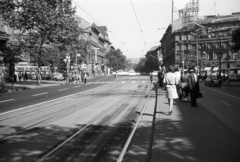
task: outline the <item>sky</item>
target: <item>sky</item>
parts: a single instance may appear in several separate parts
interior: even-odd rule
[[[94,23],[99,26],[107,26],[109,38],[110,41],[115,48],[116,49],[120,49],[127,58],[140,58],[144,57],[148,50],[150,50],[152,47],[160,45],[160,41],[167,28],[171,22],[172,4],[172,0],[72,0],[73,4],[76,8],[76,14],[90,23]],[[235,12],[240,12],[240,0],[199,0],[199,16],[210,15],[229,15]],[[175,5],[174,10],[180,9],[189,0],[174,0]],[[177,13],[174,14],[174,19],[178,18],[177,17]]]

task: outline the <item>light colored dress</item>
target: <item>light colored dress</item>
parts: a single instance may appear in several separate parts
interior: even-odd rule
[[[178,80],[176,75],[173,73],[172,72],[168,72],[165,76],[164,78],[164,82],[166,85],[166,97],[169,98],[175,99],[178,98],[177,90],[176,85],[177,83],[178,85]]]

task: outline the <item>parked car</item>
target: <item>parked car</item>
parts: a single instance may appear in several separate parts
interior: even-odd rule
[[[120,76],[124,76],[128,75],[128,72],[124,72],[123,70],[117,70],[117,74]]]
[[[36,80],[37,78],[36,74],[31,74],[27,77],[33,80]]]
[[[240,81],[240,74],[236,74],[237,81]]]
[[[57,81],[61,81],[65,79],[64,78],[62,74],[60,73],[54,73],[52,79]]]
[[[135,76],[140,75],[140,73],[133,71],[135,70],[130,70],[128,73],[129,76]]]
[[[205,80],[205,85],[208,86],[217,86],[221,87],[222,83],[222,81],[219,77],[218,75],[211,75],[207,76],[207,78]]]
[[[237,75],[235,74],[229,74],[228,79],[229,77],[229,81],[237,81],[238,79],[237,80]]]
[[[43,76],[42,74],[42,79],[45,80],[50,80],[51,79],[51,75],[49,74],[44,74]]]
[[[153,76],[157,76],[158,75],[158,71],[153,71],[152,74]]]

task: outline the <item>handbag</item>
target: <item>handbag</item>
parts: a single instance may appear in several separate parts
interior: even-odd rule
[[[197,98],[203,98],[203,96],[201,92],[198,92],[197,94]]]

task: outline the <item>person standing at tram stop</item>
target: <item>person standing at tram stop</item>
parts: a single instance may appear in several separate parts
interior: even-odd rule
[[[196,103],[197,97],[198,92],[200,91],[199,82],[199,76],[196,74],[198,74],[198,70],[197,67],[191,67],[189,70],[190,73],[188,77],[188,84],[190,92],[191,106],[192,107],[198,107]]]
[[[177,78],[175,74],[174,73],[174,66],[170,65],[169,66],[167,70],[167,73],[165,75],[164,80],[163,82],[165,83],[166,91],[166,98],[168,98],[169,110],[168,114],[171,115],[173,111],[172,110],[173,103],[173,99],[177,99],[178,97],[176,85],[178,84]]]

